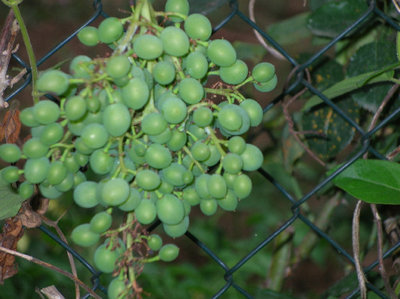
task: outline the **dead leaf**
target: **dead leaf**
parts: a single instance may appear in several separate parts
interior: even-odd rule
[[[18,241],[23,237],[24,231],[23,226],[21,221],[18,217],[14,217],[6,220],[5,224],[4,224],[2,233],[0,236],[0,245],[4,247],[12,250],[16,250]],[[18,269],[15,263],[15,256],[1,252],[0,253],[0,284],[3,284],[4,280],[13,276],[18,273]]]
[[[44,294],[49,299],[65,299],[65,298],[57,289],[53,284],[52,286],[51,286],[44,288],[43,288],[39,291]]]
[[[24,226],[28,228],[34,228],[40,226],[40,225],[42,221],[40,214],[33,210],[30,203],[31,202],[25,201],[22,205],[17,217],[19,218]]]
[[[6,143],[14,143],[18,140],[21,128],[21,123],[19,119],[20,112],[17,108],[18,105],[13,103],[17,103],[14,100],[12,104],[10,107],[6,112],[0,125],[0,142],[4,139]]]

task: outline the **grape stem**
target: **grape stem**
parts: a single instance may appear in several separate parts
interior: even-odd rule
[[[193,161],[198,167],[200,169],[202,173],[205,173],[205,171],[199,162],[195,159],[194,158],[191,152],[187,147],[188,146],[184,146],[183,149],[190,157]]]
[[[29,35],[22,16],[20,10],[18,6],[24,0],[2,0],[3,3],[8,6],[13,10],[15,17],[20,27],[21,32],[24,43],[28,56],[30,64],[30,68],[32,76],[32,95],[34,104],[39,103],[39,94],[37,90],[36,84],[38,76],[38,72],[37,67],[36,60],[31,41],[30,40]]]
[[[132,286],[135,286],[136,284],[136,277],[134,269],[134,267],[129,267],[128,271],[129,275],[129,280]],[[131,258],[135,258],[132,255],[131,246],[132,248],[133,240],[132,236],[129,232],[127,235],[127,251],[128,249],[131,256]],[[127,218],[127,223],[132,224],[134,220],[134,213],[128,213]]]

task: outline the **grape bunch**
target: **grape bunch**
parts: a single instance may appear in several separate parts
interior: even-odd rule
[[[134,297],[134,291],[128,283],[136,278],[127,265],[133,262],[172,261],[179,255],[179,248],[173,244],[165,244],[159,235],[142,233],[122,235],[136,223],[146,226],[159,219],[166,235],[173,238],[180,237],[189,229],[191,207],[198,205],[203,214],[211,216],[219,209],[234,212],[239,202],[251,193],[252,183],[246,172],[257,170],[263,162],[263,155],[257,147],[247,143],[241,135],[262,122],[263,108],[254,100],[243,95],[239,89],[246,84],[253,84],[256,89],[263,92],[269,92],[278,84],[274,66],[267,62],[258,63],[249,74],[247,63],[239,59],[231,43],[224,39],[209,40],[213,30],[210,21],[202,14],[189,14],[188,0],[167,0],[164,12],[155,12],[147,0],[140,0],[132,9],[132,15],[122,19],[110,17],[102,21],[98,27],[87,26],[79,32],[78,38],[85,46],[95,46],[100,43],[108,44],[112,52],[106,57],[75,56],[69,66],[70,74],[56,69],[45,70],[37,82],[39,92],[57,95],[58,102],[44,99],[20,112],[20,121],[31,129],[31,138],[24,143],[21,150],[16,144],[4,144],[0,146],[0,158],[12,164],[1,171],[2,178],[10,184],[18,183],[18,193],[25,198],[30,198],[36,187],[45,198],[56,199],[66,192],[72,191],[74,202],[80,207],[97,211],[88,223],[79,224],[71,233],[72,241],[81,247],[97,246],[94,255],[94,263],[101,272],[116,274],[108,288],[109,298]],[[125,222],[113,217],[117,210],[125,213]],[[141,255],[133,251],[140,244],[146,248],[146,254]],[[21,159],[26,160],[21,169],[14,165]],[[215,84],[208,84],[214,78]]]

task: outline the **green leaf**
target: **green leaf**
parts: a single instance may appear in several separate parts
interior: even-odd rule
[[[324,4],[329,2],[333,2],[335,0],[309,0],[309,8],[313,11],[314,11]]]
[[[394,162],[382,160],[368,160],[362,159],[357,161],[347,168],[333,180],[334,184],[356,198],[369,203],[382,204],[400,204],[400,164]]]
[[[308,25],[313,34],[330,37],[335,37],[355,22],[358,18],[362,16],[368,8],[365,0],[343,0],[339,1],[335,1],[324,4],[314,11],[310,16],[308,21]]]
[[[295,16],[280,22],[272,24],[267,29],[267,33],[277,42],[282,45],[286,45],[291,44],[298,42],[303,39],[311,36],[311,32],[307,26],[307,21],[310,13],[306,12]]]
[[[0,174],[0,220],[1,220],[15,216],[18,212],[24,199],[20,196],[13,190],[11,188],[9,184],[3,180],[2,176]]]
[[[351,57],[348,69],[348,76],[352,77],[361,74],[383,68],[394,64],[397,62],[396,55],[396,51],[394,43],[382,42],[376,42],[376,41],[367,44],[358,49],[356,53]],[[367,110],[375,113],[393,84],[389,82],[385,82],[383,83],[375,84],[366,86],[357,91],[352,94],[353,99],[362,107]]]
[[[335,156],[345,148],[351,141],[354,135],[354,128],[351,128],[348,122],[338,115],[330,106],[320,105],[314,107],[303,115],[302,122],[303,130],[308,131],[315,132],[315,134],[306,136],[307,143],[311,150],[317,154],[320,159],[328,159]],[[342,110],[352,119],[359,119],[359,110],[357,105],[350,97],[346,96],[340,99],[336,104]]]
[[[388,67],[384,69],[359,75],[354,77],[348,78],[337,83],[324,91],[323,93],[328,99],[332,99],[362,87],[365,85],[379,82],[390,81],[393,77],[393,70],[388,71]],[[307,111],[313,107],[323,102],[323,101],[319,96],[315,95],[308,100],[304,106],[302,110]],[[390,67],[392,68],[398,66],[398,62]]]
[[[246,42],[238,41],[234,41],[233,45],[237,53],[238,58],[244,60],[250,60],[256,63],[262,60],[262,59],[267,52],[264,47],[263,47],[259,44],[255,44]]]

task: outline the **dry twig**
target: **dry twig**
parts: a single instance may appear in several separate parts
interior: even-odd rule
[[[98,295],[89,287],[79,279],[75,276],[68,272],[60,268],[48,263],[41,260],[14,250],[11,250],[2,246],[0,246],[0,251],[16,256],[20,257],[28,261],[32,262],[41,266],[55,271],[69,278],[80,285],[80,286],[92,296],[96,299],[100,299],[102,298]]]

